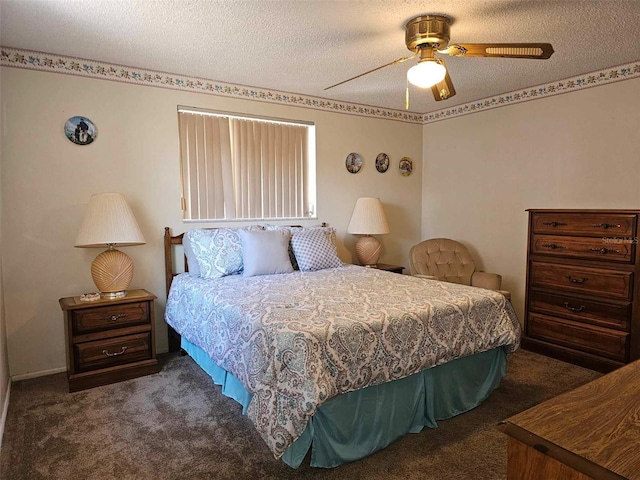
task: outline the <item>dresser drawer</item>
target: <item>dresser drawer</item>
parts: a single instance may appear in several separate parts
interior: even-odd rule
[[[140,302],[138,303],[133,303],[109,306],[74,311],[72,314],[73,335],[83,334],[115,329],[140,324],[149,323],[150,319],[149,314],[149,302]]]
[[[148,359],[152,357],[150,338],[150,332],[111,338],[97,341],[79,343],[74,345],[75,354],[76,368],[79,371],[93,370]]]
[[[587,300],[565,295],[559,295],[535,291],[531,291],[529,299],[529,311],[566,318],[581,323],[588,323],[605,327],[614,328],[625,331],[630,331],[631,304],[627,302],[616,304]]]
[[[555,256],[619,262],[628,263],[633,263],[635,255],[635,244],[630,241],[617,243],[608,243],[608,239],[595,237],[582,237],[551,235],[539,235],[535,234],[533,238],[531,246],[531,253]]]
[[[631,300],[633,272],[618,271],[540,262],[530,262],[530,286],[542,288],[560,288],[567,291],[596,295],[606,298],[613,298],[627,300]]]
[[[546,341],[587,352],[604,357],[623,362],[627,361],[628,333],[582,324],[559,318],[530,313],[528,318],[527,333],[529,337]]]
[[[542,234],[554,234],[577,235],[609,237],[634,237],[636,230],[636,215],[632,214],[612,213],[570,213],[534,212],[532,219],[533,233]]]

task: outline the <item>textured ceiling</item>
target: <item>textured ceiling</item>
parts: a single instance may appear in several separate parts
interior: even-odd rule
[[[404,26],[409,19],[420,14],[437,13],[452,17],[451,42],[551,42],[556,53],[548,60],[444,57],[458,95],[436,104],[430,92],[412,88],[410,111],[426,113],[524,88],[640,60],[640,0],[441,0],[437,1],[265,0],[0,0],[0,45],[69,56],[238,84],[402,110],[407,71],[410,62],[386,68],[325,92],[325,87],[409,54],[404,44]]]

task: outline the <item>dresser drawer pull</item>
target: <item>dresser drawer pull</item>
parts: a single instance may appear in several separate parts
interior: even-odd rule
[[[101,352],[108,357],[112,357],[121,355],[125,353],[128,347],[127,346],[123,346],[120,352],[110,353],[106,349]]]
[[[587,279],[586,277],[580,278],[582,279],[573,278],[571,275],[567,275],[566,277],[571,283],[580,284],[581,284],[588,280]]]
[[[586,306],[582,305],[579,307],[574,307],[570,306],[568,302],[564,302],[564,306],[569,310],[575,312],[580,312],[584,310]]]
[[[126,317],[126,314],[117,314],[113,315],[109,316],[111,317],[107,317],[107,320],[114,321],[114,322],[121,318]]]
[[[621,228],[621,224],[616,224],[602,223],[600,224],[592,224],[592,227],[597,228],[609,229],[610,228]]]
[[[615,249],[599,248],[601,249],[595,248],[591,248],[590,251],[597,252],[598,252],[604,255],[611,253],[619,254],[621,252],[620,251]]]
[[[543,222],[543,225],[548,226],[556,227],[559,226],[565,226],[568,224],[560,222],[553,221],[551,222]]]
[[[568,247],[564,246],[555,244],[551,243],[553,244],[543,244],[542,247],[548,248],[553,250],[560,249],[565,249]]]

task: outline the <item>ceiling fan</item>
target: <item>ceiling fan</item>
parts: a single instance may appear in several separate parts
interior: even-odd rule
[[[409,69],[407,73],[407,82],[422,88],[431,88],[436,102],[452,98],[456,93],[443,59],[435,56],[435,53],[461,57],[492,57],[538,59],[548,59],[554,52],[552,45],[548,43],[499,43],[455,44],[449,45],[451,18],[440,15],[422,15],[409,20],[405,28],[405,42],[408,49],[415,54],[401,58],[328,87],[323,90],[328,90],[386,67],[404,62],[419,57],[418,63]],[[408,83],[406,93],[406,107],[408,110]]]

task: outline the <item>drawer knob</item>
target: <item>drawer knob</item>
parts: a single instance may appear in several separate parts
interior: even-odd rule
[[[564,249],[568,248],[565,246],[559,245],[552,243],[550,244],[543,244],[542,247],[548,248],[553,250],[560,249]]]
[[[604,255],[611,253],[619,254],[621,252],[620,251],[615,249],[599,248],[601,249],[595,248],[591,248],[590,251],[597,252]]]
[[[612,228],[621,228],[621,224],[613,224],[605,223],[602,223],[598,224],[592,224],[592,227],[597,228],[607,229]]]
[[[564,306],[569,310],[575,312],[580,312],[584,310],[586,306],[582,305],[579,307],[574,307],[570,306],[568,302],[564,302]]]
[[[108,317],[106,318],[111,321],[116,321],[121,318],[126,317],[126,314],[115,314]]]
[[[586,277],[580,278],[582,279],[574,278],[570,275],[567,275],[566,277],[571,283],[580,284],[581,284],[588,280],[587,279]]]
[[[548,226],[556,227],[559,226],[565,226],[568,224],[560,222],[553,221],[551,222],[543,222],[543,225]]]
[[[128,347],[127,346],[123,346],[120,352],[117,352],[111,353],[107,350],[106,349],[101,352],[108,357],[112,357],[121,355],[125,353]]]

